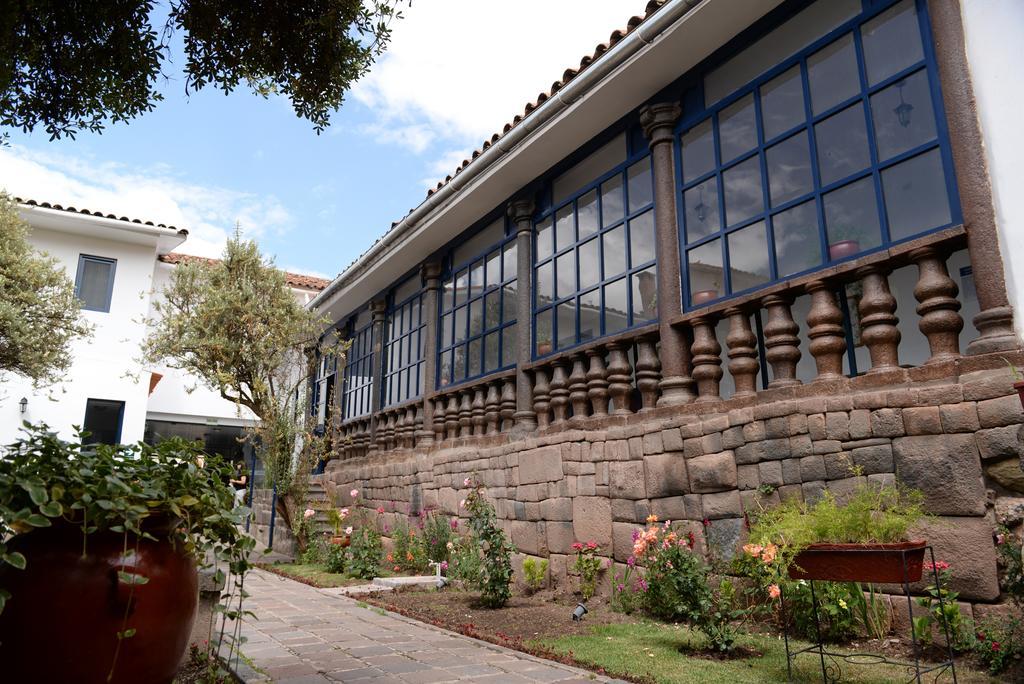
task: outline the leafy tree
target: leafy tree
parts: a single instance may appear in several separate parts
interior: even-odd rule
[[[107,121],[127,121],[153,109],[162,96],[155,86],[165,64],[170,61],[172,39],[180,34],[183,40],[185,92],[213,85],[227,93],[244,84],[264,98],[275,91],[289,98],[297,116],[311,121],[319,134],[329,123],[330,114],[342,105],[344,93],[365,73],[390,42],[390,21],[402,16],[398,8],[407,0],[306,0],[302,2],[282,2],[278,0],[168,0],[166,7],[152,0],[92,0],[83,3],[64,0],[25,0],[0,6],[0,126],[30,131],[41,125],[52,139],[86,130],[100,132]]]
[[[167,286],[154,299],[150,330],[142,346],[142,361],[151,364],[162,363],[193,375],[226,399],[249,409],[260,421],[250,434],[263,461],[269,484],[277,486],[279,494],[292,494],[292,507],[284,496],[278,496],[282,515],[291,522],[290,508],[301,508],[306,480],[304,476],[327,449],[327,438],[312,434],[308,412],[309,355],[318,352],[344,353],[340,345],[320,341],[325,322],[301,305],[286,282],[284,273],[262,257],[256,242],[235,236],[227,241],[222,261],[188,261],[177,266]]]
[[[71,364],[71,340],[91,335],[92,327],[80,317],[80,302],[75,295],[73,282],[56,260],[34,249],[27,240],[30,228],[19,216],[17,204],[5,193],[0,193],[0,379],[9,372],[31,379],[36,388],[58,382]]]

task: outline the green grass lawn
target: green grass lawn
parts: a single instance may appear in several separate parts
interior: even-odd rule
[[[564,636],[539,640],[535,644],[561,654],[569,655],[581,664],[596,668],[603,668],[611,676],[645,678],[658,684],[682,684],[711,682],[746,683],[785,682],[787,675],[785,651],[783,638],[745,633],[738,639],[738,644],[762,653],[762,657],[742,658],[724,661],[684,655],[679,647],[701,648],[704,637],[683,627],[643,622],[639,623],[594,626],[590,634]],[[912,678],[907,671],[890,665],[853,665],[841,663],[843,681],[868,682],[905,682]],[[820,663],[816,654],[804,654],[796,658],[793,682],[821,682]],[[969,671],[957,661],[957,673],[959,682],[989,682],[994,680],[975,671]],[[952,682],[951,674],[945,673],[938,682]],[[791,642],[791,647],[802,648],[808,644],[802,642]],[[934,681],[934,672],[926,680]]]
[[[323,565],[317,564],[287,563],[275,563],[271,565],[263,566],[264,568],[322,588],[331,588],[367,584],[368,580],[351,577],[345,574],[327,572]]]

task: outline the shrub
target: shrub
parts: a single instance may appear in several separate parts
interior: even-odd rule
[[[997,675],[1004,671],[1012,661],[1024,655],[1024,644],[1022,640],[1024,629],[1020,620],[1014,618],[1002,619],[990,618],[977,624],[974,630],[968,634],[974,654],[988,669],[991,675]]]
[[[526,585],[529,592],[534,593],[540,590],[544,586],[549,565],[549,561],[545,559],[538,560],[532,557],[528,557],[523,560],[523,572]]]
[[[622,575],[617,574],[613,577],[612,592],[610,603],[613,610],[627,614],[633,613],[640,605],[647,587],[646,582],[638,571],[635,557],[631,555],[627,561],[627,568]]]
[[[417,530],[409,525],[408,521],[403,517],[399,517],[391,534],[393,549],[389,557],[395,571],[422,572],[427,568],[427,557],[423,542],[422,536],[417,534]]]
[[[1024,558],[1022,558],[1022,540],[1012,533],[1005,527],[1000,527],[995,538],[999,562],[1003,570],[1001,580],[1002,587],[1018,606],[1024,607]]]
[[[787,618],[794,633],[799,636],[814,641],[820,632],[821,639],[826,642],[840,642],[849,640],[857,634],[858,624],[854,609],[850,602],[851,584],[847,583],[821,581],[815,582],[815,594],[817,598],[817,621],[815,617],[810,585],[806,580],[785,583],[785,597],[787,612]]]
[[[316,565],[323,564],[327,558],[327,543],[322,537],[314,537],[310,539],[302,553],[300,559],[303,564],[312,565]]]
[[[471,534],[450,540],[448,574],[449,578],[467,587],[478,588],[482,583],[482,553],[479,542],[475,536]]]
[[[347,571],[351,576],[366,579],[372,579],[379,573],[380,563],[383,553],[381,536],[377,530],[370,526],[363,526],[353,532],[346,561]]]
[[[427,560],[439,563],[450,560],[448,547],[448,543],[455,537],[458,524],[457,519],[450,519],[446,516],[436,511],[426,511],[421,514],[423,551]]]
[[[572,545],[573,550],[577,553],[573,568],[580,575],[581,583],[581,591],[584,601],[590,600],[596,592],[598,575],[602,568],[602,560],[596,555],[600,545],[593,541],[589,541],[585,544],[577,542]]]
[[[491,608],[499,608],[505,605],[511,595],[512,570],[511,555],[514,549],[504,532],[497,524],[494,507],[484,498],[484,489],[482,485],[475,485],[467,478],[464,484],[473,488],[463,503],[469,514],[469,523],[473,534],[477,537],[482,554],[482,564],[480,581],[481,599],[484,606]]]
[[[960,651],[970,647],[969,640],[965,640],[965,623],[957,601],[959,593],[947,588],[951,579],[951,572],[949,564],[938,560],[933,567],[929,561],[925,565],[926,577],[934,570],[938,571],[938,584],[930,584],[925,591],[926,595],[915,599],[918,605],[928,610],[922,615],[912,619],[912,628],[915,636],[920,644],[929,644],[932,639],[933,626],[942,632],[947,628],[954,648]]]
[[[324,563],[327,572],[340,574],[345,572],[347,549],[341,545],[332,543],[327,545]]]

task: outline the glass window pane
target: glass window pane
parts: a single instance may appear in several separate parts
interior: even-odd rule
[[[819,169],[822,185],[827,185],[864,169],[870,164],[870,157],[862,103],[857,103],[815,125],[815,136]]]
[[[722,110],[719,115],[719,138],[722,162],[726,163],[755,147],[757,142],[753,94],[749,94]]]
[[[883,161],[931,140],[937,136],[927,72],[923,69],[871,96],[871,108],[880,161]]]
[[[623,225],[607,232],[602,236],[603,244],[604,270],[604,277],[607,278],[614,276],[626,270],[625,230]]]
[[[818,114],[831,108],[860,91],[858,68],[852,34],[847,34],[814,54],[807,60],[810,90],[813,113]]]
[[[599,241],[595,238],[583,244],[578,248],[579,256],[580,289],[586,289],[598,283],[601,279],[600,267],[601,265],[599,251]]]
[[[487,294],[484,299],[485,319],[485,328],[489,329],[497,327],[501,321],[501,310],[500,291],[496,290]]]
[[[577,201],[577,214],[579,237],[582,238],[597,231],[599,227],[598,222],[598,213],[597,190],[594,189],[580,197]]]
[[[463,306],[455,309],[455,324],[454,337],[455,343],[466,339],[467,333],[467,306]]]
[[[579,298],[579,304],[581,311],[581,315],[583,310],[597,310],[601,308],[600,289],[596,288],[581,294]]]
[[[572,250],[556,259],[557,265],[556,298],[562,298],[576,292],[575,253]]]
[[[696,306],[719,297],[722,290],[722,264],[721,239],[716,239],[690,250],[687,254],[691,305]]]
[[[466,345],[461,345],[454,350],[453,378],[453,382],[458,382],[465,379],[467,370],[466,359]]]
[[[723,179],[725,202],[726,225],[733,225],[751,217],[763,211],[763,200],[761,172],[759,162],[759,157],[755,156],[729,169],[723,173]]]
[[[771,279],[769,263],[769,256],[765,223],[762,221],[728,235],[728,244],[730,264],[731,290],[737,292],[748,289],[767,282]]]
[[[502,288],[503,293],[502,317],[502,321],[505,322],[516,320],[518,307],[518,296],[517,281],[513,280]]]
[[[806,132],[801,132],[767,149],[766,158],[771,201],[774,207],[812,191],[812,182],[808,140]]]
[[[455,299],[457,304],[465,303],[468,299],[469,289],[469,278],[468,273],[465,269],[456,274],[455,281]]]
[[[517,345],[516,329],[516,325],[515,324],[502,328],[501,335],[502,339],[501,360],[501,366],[506,367],[515,364],[517,356],[516,343]]]
[[[715,168],[715,159],[713,141],[712,121],[708,118],[682,135],[682,169],[684,182],[688,182],[710,171]]]
[[[691,242],[719,231],[721,227],[719,213],[718,181],[716,177],[712,177],[684,192],[686,239]]]
[[[471,296],[479,293],[484,285],[484,264],[483,260],[478,260],[472,264],[470,275]]]
[[[496,332],[487,335],[484,339],[484,372],[489,372],[497,370],[500,366],[500,351],[499,347],[500,341],[500,333]]]
[[[629,323],[627,307],[627,279],[622,278],[604,287],[605,306],[604,311],[604,324],[605,334],[613,334],[629,327]]]
[[[575,322],[575,313],[576,311],[575,300],[571,300],[560,304],[556,307],[557,313],[557,349],[563,349],[569,347],[575,344],[576,337]]]
[[[488,287],[498,285],[501,281],[501,255],[500,251],[495,251],[488,256],[486,266],[486,284]]]
[[[537,314],[535,320],[535,329],[536,352],[538,356],[543,356],[552,352],[553,326],[552,319],[553,313],[553,309],[548,309]]]
[[[77,295],[82,303],[82,308],[93,311],[108,312],[110,308],[110,279],[115,265],[111,262],[84,258],[80,260],[77,287]]]
[[[821,261],[820,234],[815,202],[811,201],[795,206],[772,217],[778,277],[783,277],[809,269],[819,265]]]
[[[617,175],[610,178],[601,185],[601,204],[603,225],[608,226],[622,219],[624,215],[624,207],[622,181],[621,175]]]
[[[600,337],[601,316],[600,295],[600,289],[596,288],[579,297],[579,339],[580,343]]]
[[[442,290],[442,310],[446,311],[450,311],[454,304],[454,280],[450,278],[446,280],[445,279]]]
[[[800,66],[795,66],[763,85],[760,89],[762,118],[765,140],[769,140],[805,121],[802,81],[800,75]]]
[[[905,0],[865,23],[862,29],[863,46],[868,82],[872,85],[923,59],[921,36],[915,7],[912,0]]]
[[[630,166],[627,172],[628,180],[628,201],[630,214],[637,211],[653,202],[653,195],[651,167],[651,162],[649,157]]]
[[[631,276],[632,290],[632,320],[634,325],[657,319],[657,269],[653,266]]]
[[[574,217],[573,206],[570,204],[556,211],[556,251],[560,251],[575,242]]]
[[[633,267],[655,260],[656,252],[654,230],[654,211],[650,210],[631,220],[629,224],[630,238],[630,249],[631,263]]]
[[[475,335],[480,333],[483,329],[484,318],[483,313],[483,298],[472,301],[469,306],[470,314],[470,335]]]
[[[941,156],[938,149],[933,149],[882,171],[882,184],[889,226],[890,239],[899,240],[927,230],[948,224],[951,218]]]
[[[553,262],[548,262],[537,268],[536,293],[536,300],[537,306],[541,306],[546,303],[550,302],[554,297],[553,276]]]
[[[553,239],[552,220],[550,217],[537,225],[536,248],[536,258],[538,261],[549,257],[553,252]]]
[[[877,246],[882,242],[878,214],[878,209],[872,177],[867,177],[824,195],[824,211],[829,247],[830,260],[836,260]]]
[[[513,241],[504,247],[503,254],[503,279],[508,280],[517,276],[517,244]]]
[[[467,377],[478,375],[482,372],[482,338],[478,338],[471,341],[468,346],[468,354]]]

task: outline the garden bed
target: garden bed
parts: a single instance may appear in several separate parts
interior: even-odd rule
[[[489,642],[641,684],[681,684],[710,681],[751,682],[786,681],[785,648],[780,634],[744,632],[737,642],[740,655],[726,659],[713,658],[704,650],[704,636],[683,626],[663,623],[611,611],[606,602],[596,598],[588,603],[589,612],[581,623],[571,621],[571,612],[577,601],[572,595],[541,592],[531,596],[515,595],[503,609],[491,610],[478,606],[478,594],[452,589],[440,591],[415,588],[369,594],[361,598],[368,603],[434,625]],[[842,664],[844,680],[859,682],[905,681],[905,669],[886,665],[858,666]],[[795,662],[794,681],[820,682],[820,665],[813,655],[801,655]],[[958,659],[957,672],[960,682],[997,682],[969,667]],[[874,650],[879,644],[861,642],[858,651]],[[805,642],[793,641],[795,648],[806,646]]]
[[[317,564],[291,563],[279,563],[256,563],[257,567],[272,573],[318,588],[334,588],[369,584],[370,580],[355,578],[343,573],[329,573],[323,565]]]

